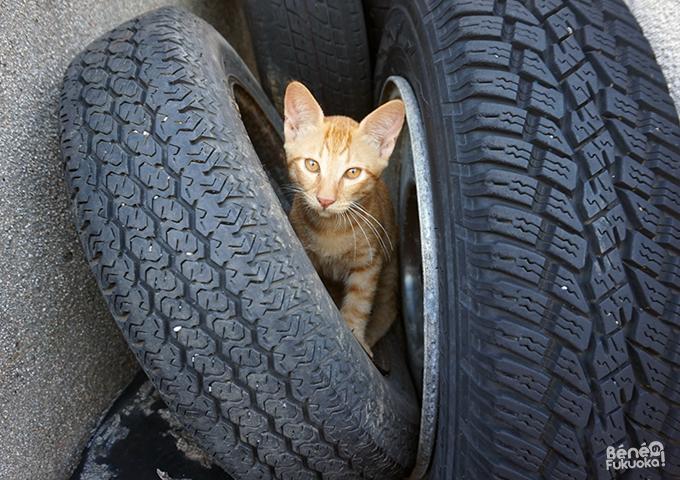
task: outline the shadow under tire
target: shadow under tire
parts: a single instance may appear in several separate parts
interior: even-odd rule
[[[59,110],[61,150],[71,207],[87,258],[113,316],[143,368],[170,408],[209,454],[235,479],[303,478],[390,479],[404,475],[413,465],[418,422],[417,404],[410,381],[395,368],[386,377],[377,370],[349,330],[320,281],[292,229],[271,183],[285,183],[285,165],[282,155],[282,122],[239,57],[220,35],[204,21],[178,8],[163,8],[127,22],[99,39],[74,59],[65,75]]]
[[[680,127],[663,75],[633,16],[621,1],[394,1],[386,18],[375,71],[376,96],[391,76],[406,78],[418,98],[431,166],[441,291],[441,311],[438,431],[428,479],[477,478],[511,479],[608,479],[625,472],[609,461],[621,445],[633,461],[640,447],[655,445],[654,468],[638,465],[625,471],[626,478],[680,479],[680,392],[680,268]]]

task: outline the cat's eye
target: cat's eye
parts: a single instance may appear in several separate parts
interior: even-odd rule
[[[314,160],[310,159],[305,159],[305,165],[308,170],[315,173],[319,171],[320,168],[318,163]]]
[[[345,176],[348,178],[353,179],[357,178],[360,174],[362,169],[354,167],[349,169],[345,172]]]

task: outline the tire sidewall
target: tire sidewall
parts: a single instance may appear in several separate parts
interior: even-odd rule
[[[101,179],[94,181],[103,165],[89,169],[89,165],[104,162],[73,143],[89,135],[80,121],[95,109],[80,100],[79,72],[86,58],[96,62],[112,37],[103,36],[73,62],[66,77],[61,107],[62,153],[76,222],[89,260],[112,312],[136,356],[167,402],[198,440],[231,474],[244,478],[266,478],[269,470],[258,456],[259,432],[241,435],[233,447],[219,444],[229,430],[216,422],[229,423],[241,407],[222,402],[193,360],[198,355],[197,339],[204,338],[213,355],[235,358],[231,348],[242,349],[246,362],[232,366],[243,391],[250,389],[249,399],[270,427],[277,422],[273,419],[286,405],[286,398],[273,397],[266,403],[265,379],[280,381],[279,389],[305,411],[304,422],[318,424],[322,448],[335,444],[333,455],[344,459],[347,478],[355,478],[361,472],[368,478],[386,478],[412,464],[418,416],[412,391],[380,374],[346,326],[297,239],[260,164],[241,118],[233,91],[235,84],[245,89],[279,132],[282,124],[236,52],[210,27],[176,9],[162,9],[138,20],[144,25],[134,35],[140,57],[152,51],[159,33],[170,37],[177,33],[166,24],[181,20],[180,37],[162,46],[169,49],[142,66],[146,95],[130,104],[147,113],[149,130],[139,131],[135,125],[129,127],[140,149],[169,136],[162,118],[192,126],[175,134],[164,166],[154,158],[129,158],[124,176],[151,166],[165,175],[173,186],[167,190],[149,189],[137,197],[138,207],[115,197]],[[155,227],[143,231],[126,223],[132,218],[153,215],[157,199],[175,201],[188,214],[181,220],[194,222],[192,237],[200,240],[202,251],[190,260],[178,253],[175,275],[200,256],[225,280],[218,294],[234,303],[251,340],[249,345],[230,344],[215,331],[206,333],[207,316],[183,323],[187,310],[175,319],[176,308],[165,310],[153,284],[145,278],[152,266],[142,256],[156,247],[148,242],[135,260],[131,247],[134,236],[147,235],[142,240],[153,243],[153,232],[167,233],[176,226],[157,218]],[[195,283],[182,280],[176,290],[188,292],[171,300],[180,308],[201,302]],[[245,231],[229,230],[229,209],[247,212],[241,217],[248,221]],[[91,216],[83,205],[90,192],[109,205]],[[248,246],[249,238],[255,239],[266,230],[262,241],[236,254],[219,245]],[[177,60],[184,70],[181,78],[166,73],[167,60]],[[277,302],[279,292],[287,307],[282,311],[268,311],[266,302]],[[106,245],[91,240],[105,230],[117,240]],[[124,27],[116,46],[123,51],[131,35]],[[171,153],[183,151],[212,160],[204,163]],[[111,100],[97,114],[108,115],[121,104]],[[184,89],[203,110],[185,104]],[[228,314],[222,312],[210,312],[213,325]],[[257,356],[268,370],[246,363]],[[266,271],[265,277],[253,283],[248,276],[255,277]],[[177,91],[171,102],[162,93]],[[182,378],[186,385],[173,384],[175,378]],[[270,289],[283,277],[287,283]],[[255,261],[238,260],[239,254]],[[220,410],[224,420],[215,420]],[[152,22],[159,18],[161,29]]]
[[[405,78],[414,90],[423,122],[431,177],[430,182],[434,201],[433,210],[436,229],[436,248],[439,253],[438,277],[440,296],[439,367],[439,402],[435,448],[428,479],[452,479],[453,465],[458,454],[455,429],[460,419],[460,401],[466,400],[461,394],[456,373],[460,367],[457,357],[458,319],[461,314],[459,285],[466,285],[460,277],[461,265],[465,265],[464,250],[456,247],[456,226],[462,214],[457,175],[455,167],[455,153],[451,104],[444,104],[446,85],[442,83],[443,74],[441,63],[434,61],[432,52],[427,49],[433,43],[425,37],[427,31],[422,24],[415,23],[425,16],[418,10],[422,3],[396,0],[393,4],[386,21],[377,57],[375,73],[376,98],[380,98],[380,93],[388,78],[393,75]]]

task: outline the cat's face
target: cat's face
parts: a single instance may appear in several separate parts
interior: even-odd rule
[[[358,202],[371,191],[387,163],[380,160],[371,146],[363,139],[357,122],[345,117],[328,117],[316,128],[310,128],[291,142],[287,142],[286,147],[290,177],[297,185],[308,206],[322,216],[328,216],[342,213],[349,209],[352,202]]]
[[[350,209],[352,202],[358,202],[370,193],[388,162],[404,119],[404,108],[401,100],[394,100],[378,108],[359,123],[347,117],[337,116],[325,117],[310,92],[300,83],[292,82],[287,89],[285,99],[285,147],[290,177],[296,185],[308,207],[324,217],[341,214]]]

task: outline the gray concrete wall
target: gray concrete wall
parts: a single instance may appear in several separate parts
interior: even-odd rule
[[[71,59],[91,41],[128,19],[165,4],[180,5],[212,22],[252,64],[252,54],[248,52],[244,18],[235,1],[207,0],[129,0],[117,1],[78,0],[74,1],[0,0],[0,479],[66,479],[79,462],[79,455],[100,417],[120,390],[128,383],[138,368],[100,295],[76,234],[67,204],[57,137],[57,107],[63,73]]]

